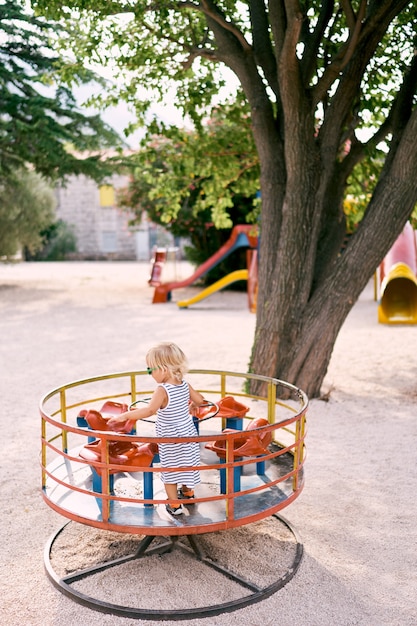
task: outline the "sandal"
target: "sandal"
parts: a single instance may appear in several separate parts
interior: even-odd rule
[[[192,489],[184,489],[182,486],[178,491],[178,498],[181,499],[193,499],[194,497],[194,490]]]

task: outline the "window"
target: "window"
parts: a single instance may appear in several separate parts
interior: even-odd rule
[[[114,206],[115,200],[114,187],[111,185],[103,185],[99,188],[100,198],[100,207],[110,207]]]
[[[117,251],[117,239],[116,232],[112,231],[102,231],[102,251],[106,253],[113,253]]]

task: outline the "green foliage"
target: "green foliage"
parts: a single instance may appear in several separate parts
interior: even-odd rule
[[[154,5],[144,0],[127,1],[83,0],[70,0],[64,3],[59,0],[33,0],[32,5],[40,12],[56,19],[66,18],[72,29],[63,41],[71,41],[78,67],[82,59],[88,58],[95,64],[112,66],[124,81],[118,95],[134,103],[143,123],[147,123],[144,116],[153,100],[168,101],[173,93],[180,109],[198,124],[225,84],[224,65],[232,65],[231,58],[240,54],[238,43],[249,53],[255,27],[246,6],[238,2],[213,2],[211,10],[198,1],[194,4],[163,0]],[[403,2],[404,7],[389,27],[368,68],[361,86],[363,98],[357,100],[356,121],[361,129],[381,120],[381,111],[388,111],[403,71],[413,53],[412,41],[415,36],[415,8],[412,3]],[[300,41],[299,56],[311,86],[316,84],[346,41],[354,14],[358,14],[360,2],[351,2],[352,17],[348,21],[345,11],[335,9],[334,15],[318,43],[314,30],[326,19],[322,1],[300,2],[300,8],[304,13]],[[216,17],[220,25],[228,24],[230,35],[229,59],[219,48],[215,26],[210,21],[210,17]],[[307,66],[308,46],[318,45],[313,61]],[[369,7],[369,13],[375,12],[376,7]],[[330,103],[330,96],[323,99]],[[143,95],[145,85],[148,91]]]
[[[410,223],[412,224],[413,228],[413,229],[417,231],[417,207],[416,207],[413,212],[410,218]]]
[[[346,230],[348,234],[353,233],[355,229],[362,219],[377,184],[383,165],[383,152],[376,150],[369,155],[357,164],[348,180],[343,206],[344,212],[346,219]]]
[[[11,258],[24,248],[32,254],[43,247],[43,234],[54,220],[55,197],[53,192],[44,180],[36,173],[21,169],[8,176],[0,185],[0,257]]]
[[[71,174],[85,174],[98,180],[113,170],[110,163],[106,164],[96,152],[102,148],[117,145],[120,141],[115,132],[102,122],[98,115],[89,116],[78,109],[70,87],[62,82],[56,83],[57,77],[68,78],[68,62],[57,53],[57,37],[64,28],[56,23],[48,23],[42,18],[36,18],[25,10],[26,3],[18,0],[3,0],[0,6],[0,181],[11,174],[14,170],[31,164],[43,177],[61,178]],[[70,80],[75,83],[92,81],[93,75],[79,65],[72,69]],[[95,151],[94,155],[84,156],[80,153]]]
[[[241,176],[229,144],[237,142],[236,154],[246,154],[241,168],[253,166],[257,177],[259,170],[250,124],[254,101],[250,111],[236,87],[228,85],[229,91],[237,91],[236,107],[230,106],[222,119],[221,132],[215,134],[209,146],[204,119],[227,81],[226,65],[236,73],[248,98],[251,88],[240,79],[250,76],[259,102],[265,106],[261,92],[264,88],[274,109],[277,127],[284,128],[280,89],[284,89],[276,83],[276,59],[281,52],[279,35],[284,32],[279,11],[273,16],[272,11],[228,0],[207,4],[198,2],[194,4],[165,0],[153,5],[143,0],[128,1],[34,0],[33,7],[55,19],[65,18],[68,26],[61,39],[67,47],[70,36],[76,58],[75,67],[80,67],[85,58],[101,65],[111,65],[120,79],[118,88],[110,94],[103,94],[100,100],[114,103],[120,97],[135,105],[139,124],[147,125],[151,133],[167,136],[162,165],[157,166],[161,145],[152,157],[148,146],[139,167],[147,166],[135,179],[141,178],[142,195],[146,193],[156,221],[171,226],[186,208],[195,220],[212,223],[218,228],[231,228],[230,210],[236,195],[252,197],[254,176]],[[415,4],[411,2],[396,2],[391,14],[382,4],[352,0],[339,9],[313,0],[298,3],[303,20],[296,47],[299,80],[303,82],[308,100],[316,103],[314,130],[320,143],[328,125],[333,123],[339,136],[339,161],[345,168],[343,198],[334,200],[345,212],[347,232],[351,232],[363,217],[383,167],[385,156],[378,147],[378,139],[389,140],[394,121],[390,112],[413,58],[417,16]],[[148,113],[151,102],[173,99],[183,114],[194,122],[195,135],[149,121]],[[380,31],[372,43],[369,36],[361,40],[357,24],[378,20]],[[258,85],[255,74],[245,74],[242,56],[254,54],[263,85]],[[355,53],[357,70],[341,74]],[[235,175],[241,187],[246,180],[247,190],[232,188]],[[342,104],[342,89],[349,94],[351,104]],[[270,41],[257,39],[265,26]],[[241,107],[240,127],[232,117]],[[360,142],[357,136],[368,129],[367,140]],[[337,213],[331,207],[327,218]],[[415,93],[410,92],[410,102],[415,100]],[[276,27],[275,31],[268,26],[268,21]],[[333,109],[341,119],[335,120]]]
[[[112,66],[119,79],[117,88],[109,94],[103,93],[98,100],[112,104],[123,98],[135,107],[138,117],[138,125],[150,126],[155,135],[165,134],[175,146],[179,142],[182,163],[174,166],[160,178],[150,200],[160,200],[161,211],[160,220],[170,225],[184,204],[188,180],[184,180],[184,186],[171,183],[194,174],[198,180],[205,178],[204,192],[192,202],[196,212],[211,209],[211,219],[219,229],[231,227],[228,212],[233,203],[230,194],[218,175],[218,171],[225,167],[223,179],[233,178],[232,165],[221,158],[221,140],[218,134],[217,166],[204,154],[204,120],[227,82],[224,66],[229,66],[240,76],[238,69],[242,52],[253,52],[249,44],[260,25],[253,22],[245,5],[232,1],[214,2],[210,10],[202,3],[189,4],[165,0],[152,6],[144,0],[127,1],[73,0],[63,3],[58,0],[34,0],[33,5],[37,10],[55,19],[65,18],[70,26],[62,41],[68,46],[68,36],[77,59],[74,67],[79,67],[86,57],[94,63]],[[415,35],[416,12],[413,3],[403,2],[404,7],[388,26],[386,33],[370,58],[352,108],[345,111],[345,119],[340,129],[344,136],[341,146],[355,132],[378,128],[386,119],[405,70],[413,54],[412,42]],[[300,3],[304,16],[297,49],[302,77],[308,82],[311,98],[314,90],[321,93],[320,82],[332,86],[332,64],[346,52],[346,39],[352,35],[352,23],[364,3],[354,0],[349,10],[337,10],[331,20],[322,3],[314,0]],[[383,162],[374,142],[370,140],[361,154],[352,158],[352,172],[344,194],[348,201],[353,194],[359,207],[354,220],[362,216],[370,195],[370,183],[366,193],[358,188],[358,175],[364,185],[369,170],[376,181]],[[196,132],[201,133],[203,140],[189,143],[190,150],[186,150],[182,133],[156,122],[150,124],[148,114],[151,103],[157,101],[167,102],[173,99],[183,115],[193,121]],[[257,42],[261,72],[277,117],[281,114],[277,87],[272,80],[275,62],[271,59],[266,63],[270,42]],[[238,94],[234,111],[241,107],[248,114],[240,129],[235,125],[233,139],[241,144],[243,135],[247,134],[247,143],[251,143],[253,162],[258,173],[257,158],[251,135],[249,110],[236,86],[229,83],[227,89]],[[323,90],[316,114],[315,127],[317,134],[324,123],[327,108],[337,94],[337,83],[331,95]],[[229,32],[228,47],[220,46],[217,35],[225,23]],[[377,7],[368,7],[368,14],[361,17],[371,19]],[[354,160],[363,162],[362,173],[357,168],[353,172]],[[348,215],[348,230],[352,228],[351,215]],[[227,115],[233,115],[231,106]],[[222,131],[228,133],[224,123]]]
[[[151,125],[142,150],[131,157],[134,169],[130,186],[119,196],[118,203],[136,213],[136,221],[140,222],[145,212],[153,222],[163,225],[175,236],[188,238],[193,246],[186,249],[188,258],[195,264],[201,264],[226,241],[233,225],[255,221],[259,209],[256,194],[259,188],[259,164],[249,127],[249,119],[245,106],[237,102],[232,105],[219,106],[214,110],[210,119],[196,131],[164,127],[156,122]],[[236,254],[208,276],[208,282],[231,270],[246,266],[241,254]]]
[[[87,58],[99,65],[113,67],[122,84],[119,95],[102,93],[102,101],[113,104],[121,97],[132,103],[142,123],[146,124],[146,115],[152,101],[165,99],[171,87],[179,104],[195,123],[199,124],[200,116],[226,82],[216,71],[210,58],[200,54],[194,56],[194,48],[200,47],[200,42],[209,36],[204,16],[190,7],[166,1],[158,2],[156,11],[148,2],[141,0],[135,2],[95,0],[91,2],[73,1],[66,2],[41,0],[32,2],[35,9],[55,19],[66,18],[70,25],[70,35],[61,39],[63,47],[72,49],[77,56],[77,65]],[[191,69],[190,54],[193,59],[199,57],[199,61]],[[181,88],[177,88],[177,81],[181,81]],[[144,93],[145,84],[148,91]]]
[[[159,212],[162,221],[169,225],[176,220],[181,209],[187,208],[194,218],[200,214],[210,215],[209,219],[216,228],[230,228],[233,222],[227,211],[234,206],[235,197],[254,197],[259,188],[259,162],[250,132],[249,115],[239,101],[232,105],[220,106],[215,109],[206,124],[195,131],[164,126],[154,121],[143,143],[144,148],[131,160],[138,161],[137,175],[149,186],[148,198]],[[249,204],[255,213],[255,204]]]
[[[43,241],[43,245],[41,249],[32,254],[26,250],[26,260],[33,261],[65,261],[70,253],[76,252],[76,237],[74,232],[72,226],[61,220],[56,220],[40,233]]]

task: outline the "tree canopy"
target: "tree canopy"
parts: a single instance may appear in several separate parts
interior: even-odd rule
[[[20,0],[0,0],[0,231],[0,256],[11,258],[23,245],[29,253],[34,253],[42,244],[41,232],[54,222],[54,196],[46,181],[52,185],[54,180],[62,179],[71,174],[83,174],[99,181],[115,169],[112,161],[106,159],[103,149],[120,145],[121,141],[115,132],[103,122],[97,114],[89,115],[77,105],[71,86],[81,83],[87,83],[94,78],[93,73],[82,68],[73,69],[70,59],[57,52],[57,39],[64,27],[35,17],[26,7],[27,3]]]
[[[49,23],[25,10],[26,3],[21,0],[1,0],[0,5],[0,181],[19,168],[31,166],[41,175],[51,178],[61,178],[71,174],[84,174],[97,178],[110,171],[97,151],[106,147],[114,147],[121,143],[115,132],[100,120],[99,115],[89,115],[78,106],[71,89],[71,83],[92,81],[93,73],[80,68],[71,72],[70,85],[63,81],[70,77],[67,72],[69,60],[57,53],[57,38],[63,27],[55,23]]]
[[[68,19],[79,26],[74,45],[80,63],[85,56],[98,63],[112,62],[125,77],[122,96],[135,102],[138,115],[145,117],[151,99],[174,95],[179,106],[198,126],[225,81],[223,67],[233,73],[250,110],[251,130],[259,159],[261,195],[259,284],[256,329],[250,370],[290,381],[314,396],[319,394],[338,332],[346,317],[368,281],[408,219],[417,200],[417,125],[416,92],[417,78],[416,35],[417,7],[411,0],[344,0],[340,3],[292,0],[234,2],[230,0],[199,0],[147,2],[143,0],[67,0],[36,0],[33,6],[55,18]],[[374,164],[370,192],[362,219],[341,255],[347,228],[343,205],[351,178],[360,163]],[[150,96],[141,96],[145,85]]]
[[[241,102],[230,105],[217,107],[199,130],[193,132],[185,128],[166,127],[155,122],[148,127],[148,132],[143,141],[143,149],[132,156],[131,162],[137,163],[141,170],[141,177],[149,183],[147,198],[158,204],[162,221],[169,223],[175,221],[181,208],[192,198],[192,210],[195,216],[209,211],[210,218],[218,228],[231,228],[233,224],[226,210],[233,206],[233,198],[237,195],[249,197],[254,196],[259,189],[259,162],[250,130],[250,117]],[[162,175],[158,177],[158,168]],[[154,167],[148,170],[151,163]]]
[[[240,101],[229,105],[216,107],[207,121],[198,131],[187,128],[167,127],[157,121],[150,124],[141,149],[132,153],[129,158],[131,173],[128,187],[118,193],[117,203],[136,215],[135,223],[140,223],[144,215],[154,223],[160,224],[170,231],[174,237],[184,237],[188,240],[184,247],[187,259],[198,266],[218,250],[230,236],[230,229],[235,225],[258,220],[259,162],[250,130],[249,115]],[[241,269],[245,262],[245,250],[239,253],[226,258],[204,276],[205,285],[211,283],[233,270]]]

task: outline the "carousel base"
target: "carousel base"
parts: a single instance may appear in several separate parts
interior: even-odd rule
[[[70,525],[75,528],[75,532],[86,533],[85,526],[69,521],[51,537],[45,547],[44,558],[46,572],[53,585],[61,592],[76,602],[96,611],[135,619],[162,620],[180,620],[213,616],[235,610],[263,600],[276,592],[291,580],[299,568],[303,554],[303,547],[293,526],[281,516],[275,514],[258,524],[263,524],[258,535],[252,525],[244,528],[212,534],[222,547],[220,553],[214,542],[211,547],[209,535],[200,536],[192,535],[161,537],[146,535],[135,544],[136,548],[132,553],[117,556],[117,547],[123,547],[123,539],[109,544],[113,558],[79,569],[70,564],[65,564],[65,551],[58,544]],[[54,561],[54,551],[58,552],[65,565],[60,567],[65,571],[74,570],[64,575],[57,573]],[[73,542],[73,554],[79,554],[82,543],[75,534],[69,540],[65,538],[64,545]],[[216,591],[214,598],[218,599],[225,595],[231,599],[222,602],[206,603],[210,596],[209,587],[214,587]],[[189,560],[197,561],[199,586],[194,578],[190,587],[190,571],[194,567]],[[249,552],[242,558],[241,552],[234,553],[233,544],[248,546]],[[105,590],[103,598],[90,596],[91,586],[96,590]],[[168,576],[173,565],[175,581],[170,578],[171,585],[167,585],[164,575]],[[262,573],[269,571],[267,575],[259,575],[255,561],[261,564]],[[134,580],[132,590],[126,590],[125,582]],[[89,529],[90,532],[103,533],[103,530]],[[175,597],[171,597],[168,589],[172,589]],[[236,537],[232,533],[247,533]],[[138,597],[143,601],[136,607]],[[187,606],[187,601],[192,602],[192,606]],[[211,584],[204,584],[205,578]],[[230,592],[226,585],[232,585]],[[154,599],[157,592],[158,602]]]

